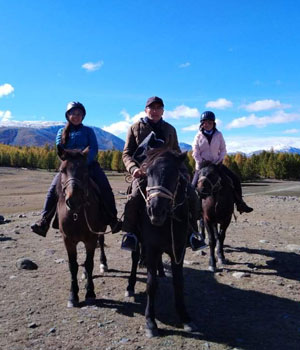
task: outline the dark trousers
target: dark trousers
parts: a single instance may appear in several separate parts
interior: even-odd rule
[[[145,191],[147,184],[147,178],[140,178],[138,179],[134,179],[131,185],[131,190],[130,197],[125,205],[124,212],[124,218],[122,227],[123,231],[133,233],[137,235],[138,233],[138,222],[140,215],[141,210],[145,207],[145,202],[140,192],[139,187],[140,187],[142,191]]]
[[[89,174],[93,181],[98,185],[105,208],[110,219],[115,219],[117,215],[117,211],[113,192],[108,180],[104,172],[100,166],[98,162],[94,161],[89,166]],[[42,216],[51,219],[55,211],[58,198],[57,199],[56,188],[57,183],[59,180],[59,174],[56,174],[48,190],[42,213]]]
[[[59,180],[60,173],[56,174],[48,190],[44,204],[44,206],[42,212],[42,216],[51,220],[55,212],[56,208],[57,200],[58,200],[56,192],[56,186]]]

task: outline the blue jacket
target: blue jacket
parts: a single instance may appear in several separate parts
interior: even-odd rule
[[[69,138],[67,142],[64,146],[65,149],[78,149],[82,150],[89,146],[88,162],[89,164],[94,160],[97,155],[98,151],[98,145],[97,141],[96,136],[92,128],[82,125],[81,124],[77,126],[71,125],[70,130]],[[61,142],[62,133],[64,128],[58,130],[56,138],[56,145],[60,144]]]

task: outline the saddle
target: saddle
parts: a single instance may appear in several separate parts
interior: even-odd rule
[[[99,209],[99,213],[102,213],[102,220],[104,225],[108,225],[111,221],[111,216],[108,209],[107,209],[103,200],[101,196],[101,194],[100,190],[98,186],[93,180],[90,176],[89,179],[89,180],[92,187],[94,191],[93,192],[97,194],[98,204]],[[59,229],[59,223],[58,216],[58,212],[56,211],[53,222],[52,223],[52,228],[57,229]]]

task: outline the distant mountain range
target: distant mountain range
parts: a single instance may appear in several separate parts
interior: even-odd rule
[[[43,127],[0,127],[0,143],[9,145],[22,146],[43,146],[47,144],[51,146],[55,144],[56,134],[59,129],[65,125],[63,124],[58,125]],[[121,139],[108,132],[96,127],[92,127],[96,135],[98,143],[99,150],[108,150],[112,149],[119,150],[123,150],[125,142]]]
[[[20,146],[43,146],[47,144],[51,146],[55,144],[55,140],[57,132],[65,124],[57,122],[44,122],[42,123],[34,123],[23,126],[0,126],[0,143],[9,145]],[[98,143],[99,150],[109,150],[113,149],[122,151],[125,143],[122,139],[97,127],[92,127],[96,135]],[[293,147],[275,147],[273,152],[277,153],[281,152],[286,153],[300,154],[300,149]],[[181,142],[179,144],[182,151],[190,151],[193,147],[189,144]],[[243,152],[246,156],[250,156],[254,154],[259,154],[265,150],[258,150],[247,154]],[[228,154],[234,154],[233,152]]]
[[[300,154],[300,150],[299,148],[291,147],[284,147],[282,148],[275,148],[273,149],[275,153],[285,153]],[[265,151],[266,150],[260,150],[256,151],[246,154],[247,156],[256,155],[257,155]],[[269,149],[268,151],[270,151]]]

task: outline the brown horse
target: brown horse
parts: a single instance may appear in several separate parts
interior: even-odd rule
[[[99,197],[96,186],[93,181],[89,178],[87,160],[88,148],[82,151],[78,150],[65,150],[58,145],[58,155],[61,160],[60,171],[60,179],[57,186],[58,200],[57,209],[59,228],[62,234],[65,246],[67,251],[71,276],[71,283],[70,294],[68,302],[68,307],[78,306],[79,301],[78,292],[79,290],[77,278],[78,269],[77,256],[77,244],[82,241],[86,247],[85,274],[87,279],[86,284],[86,293],[85,298],[86,302],[90,302],[96,298],[92,276],[94,261],[94,255],[99,237],[99,232],[105,232],[106,227],[100,215],[100,204]],[[103,243],[103,239],[98,242]]]
[[[208,234],[209,245],[210,249],[209,270],[215,273],[216,269],[215,249],[217,245],[217,255],[219,264],[226,264],[226,260],[224,254],[224,249],[223,249],[226,231],[231,221],[234,208],[234,200],[233,189],[229,178],[221,172],[220,168],[215,164],[208,162],[202,164],[197,185],[197,190],[202,201],[202,216],[204,224]]]

